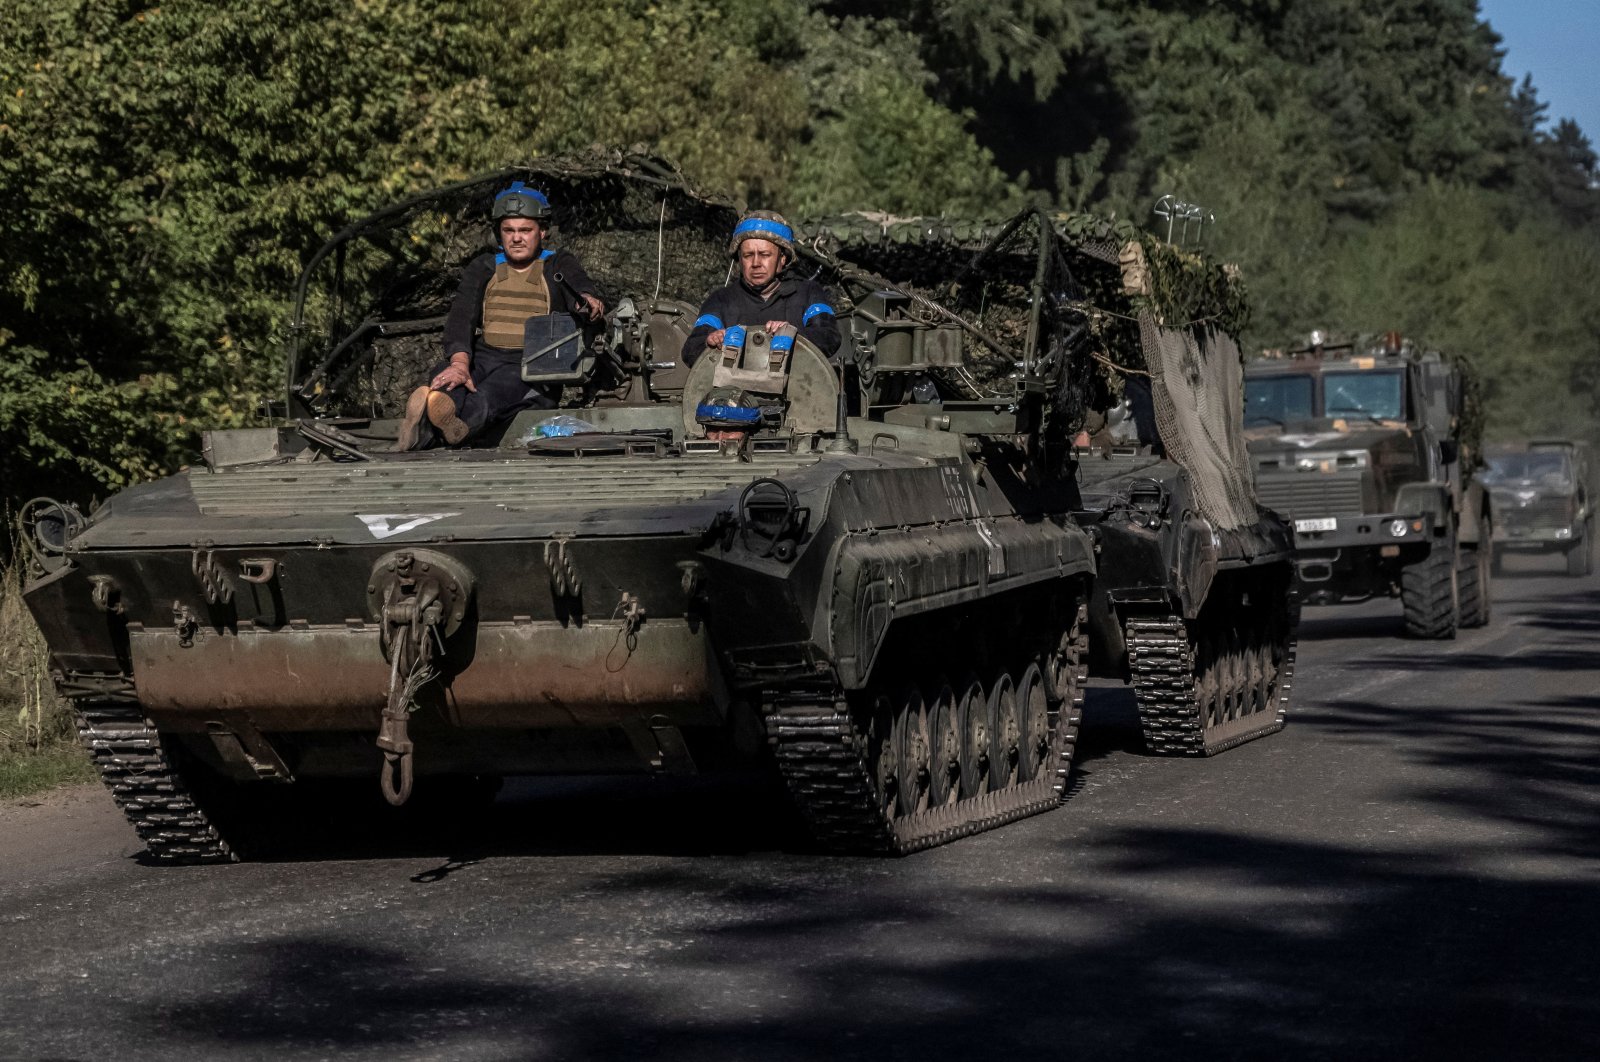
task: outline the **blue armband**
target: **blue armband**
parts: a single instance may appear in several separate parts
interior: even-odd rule
[[[707,313],[702,315],[693,322],[692,328],[696,328],[703,325],[709,326],[714,330],[722,329],[724,326],[722,320],[714,314]]]
[[[810,305],[805,311],[802,318],[802,326],[808,324],[812,318],[820,314],[827,314],[831,316],[836,316],[836,312],[830,305],[821,303]]]

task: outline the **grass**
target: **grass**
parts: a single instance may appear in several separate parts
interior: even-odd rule
[[[22,571],[19,565],[0,562],[0,800],[35,794],[61,785],[92,780],[96,774],[77,740],[68,704],[56,694],[49,675],[47,650],[42,635],[22,601]]]

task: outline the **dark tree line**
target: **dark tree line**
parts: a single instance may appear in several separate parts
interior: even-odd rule
[[[333,228],[411,191],[542,152],[639,142],[678,159],[699,182],[799,214],[865,206],[900,213],[997,214],[1036,196],[1061,209],[1106,212],[1147,224],[1155,198],[1172,192],[1217,214],[1207,248],[1242,264],[1255,298],[1250,345],[1280,345],[1313,326],[1414,333],[1472,356],[1487,377],[1492,431],[1594,431],[1600,389],[1600,201],[1594,148],[1571,121],[1549,128],[1533,86],[1504,76],[1497,41],[1469,0],[914,0],[910,4],[743,0],[605,0],[569,5],[452,0],[176,0],[161,4],[68,0],[11,7],[0,26],[0,465],[11,501],[39,488],[72,495],[125,483],[187,459],[196,424],[245,423],[278,381],[287,296],[300,263]]]

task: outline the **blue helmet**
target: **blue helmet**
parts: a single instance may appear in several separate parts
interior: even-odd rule
[[[792,228],[781,215],[768,211],[749,211],[739,222],[733,231],[729,247],[729,254],[737,255],[740,246],[745,240],[755,238],[766,240],[778,246],[791,261],[795,258],[794,233]]]
[[[551,208],[548,198],[541,191],[528,187],[523,181],[517,181],[495,195],[492,211],[492,220],[496,225],[506,218],[521,218],[547,222],[551,219]]]

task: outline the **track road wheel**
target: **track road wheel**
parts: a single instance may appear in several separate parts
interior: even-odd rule
[[[893,726],[893,736],[898,764],[897,811],[900,817],[926,810],[929,805],[929,792],[931,743],[927,707],[919,691],[911,687],[900,696]]]
[[[957,715],[957,695],[949,683],[942,681],[928,701],[928,723],[931,746],[929,793],[930,804],[937,807],[953,803],[960,797],[961,763],[961,737]]]
[[[957,720],[960,733],[960,794],[962,798],[978,796],[990,789],[989,773],[991,769],[989,727],[989,698],[981,682],[974,677],[967,682],[957,705]]]
[[[989,762],[989,780],[992,788],[1002,788],[1016,783],[1021,743],[1021,723],[1015,686],[1010,676],[1002,673],[991,690],[987,706],[989,714],[988,734],[990,743]]]
[[[868,723],[869,762],[874,765],[874,793],[880,811],[891,820],[897,812],[899,784],[903,771],[900,753],[902,749],[895,732],[896,711],[894,702],[888,696],[880,694],[873,701]]]
[[[1051,722],[1047,684],[1037,667],[1030,665],[1023,682],[1019,684],[1017,699],[1020,727],[1018,746],[1017,777],[1020,782],[1030,781],[1050,769],[1050,750]]]
[[[1402,568],[1402,596],[1405,632],[1412,637],[1431,639],[1449,639],[1455,636],[1459,620],[1459,590],[1456,554],[1458,548],[1455,537],[1451,536],[1435,541],[1426,557]]]
[[[1058,586],[1030,589],[993,602],[992,626],[1013,632],[993,646],[972,640],[943,655],[964,664],[955,687],[927,667],[925,653],[894,651],[880,657],[883,669],[865,688],[852,690],[810,681],[763,691],[758,701],[777,768],[813,839],[825,849],[843,853],[908,854],[1058,807],[1065,795],[1080,721],[1086,633],[1079,581]],[[1064,697],[1056,703],[1041,667],[1050,645],[1062,645]],[[924,644],[919,628],[908,631],[904,647]],[[1061,626],[1070,626],[1072,636],[1061,640]]]

